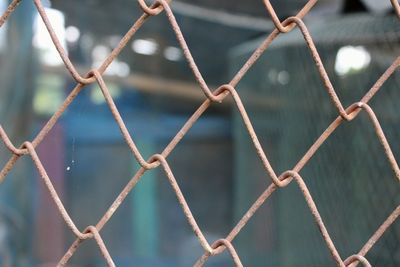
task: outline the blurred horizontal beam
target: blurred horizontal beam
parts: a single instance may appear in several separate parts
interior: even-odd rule
[[[145,74],[132,73],[125,77],[104,74],[103,76],[105,81],[125,86],[141,92],[156,94],[162,94],[179,97],[187,99],[200,101],[205,99],[205,97],[199,86],[195,83],[178,80],[174,80]],[[51,66],[43,66],[43,72],[51,74],[62,75],[67,78],[69,76],[64,66],[59,66],[55,67]],[[87,68],[79,66],[76,68],[79,73],[87,73]]]
[[[274,26],[271,20],[265,19],[260,17],[256,17],[244,14],[235,14],[217,10],[209,8],[201,7],[196,5],[180,2],[174,0],[171,4],[173,11],[177,14],[214,23],[220,24],[231,27],[254,30],[257,31],[269,31],[274,28]]]
[[[104,74],[103,76],[105,81],[118,84],[137,91],[151,94],[165,95],[173,97],[176,97],[196,102],[203,102],[206,98],[206,97],[198,84],[194,82],[182,81],[144,74],[131,73],[131,74],[125,77]],[[252,93],[242,87],[242,91],[240,94],[246,104],[252,107],[271,109],[275,109],[282,106],[282,101],[272,97],[267,97]],[[70,77],[64,66],[57,67],[43,66],[43,73],[62,75],[66,77]],[[233,102],[232,98],[227,98],[221,105],[226,108]],[[77,67],[78,73],[87,73],[87,68]],[[210,86],[216,90],[217,86]]]

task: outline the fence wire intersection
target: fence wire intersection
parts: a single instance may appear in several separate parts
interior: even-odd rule
[[[93,69],[83,76],[79,74],[61,44],[40,0],[33,1],[66,68],[77,83],[60,107],[52,116],[32,141],[27,141],[18,147],[14,145],[0,124],[0,138],[12,155],[0,172],[0,183],[2,183],[20,157],[29,155],[63,219],[76,238],[57,265],[59,267],[65,266],[83,242],[89,239],[95,240],[106,263],[110,267],[115,265],[101,236],[100,232],[139,181],[145,172],[160,167],[165,173],[187,220],[203,249],[204,253],[193,266],[200,267],[210,258],[227,250],[236,266],[243,266],[232,242],[257,211],[277,189],[282,188],[295,181],[301,191],[324,241],[336,265],[341,267],[354,266],[360,263],[367,267],[371,266],[366,257],[368,252],[400,215],[400,205],[398,205],[359,251],[343,259],[337,250],[314,201],[300,172],[321,146],[343,122],[353,120],[363,111],[367,114],[397,180],[400,181],[400,169],[375,113],[368,103],[400,65],[400,55],[394,61],[360,100],[345,108],[339,98],[331,82],[311,36],[302,19],[319,0],[309,0],[297,15],[290,17],[283,21],[279,20],[274,8],[269,0],[263,0],[267,11],[276,27],[253,53],[229,83],[222,85],[214,91],[209,88],[195,62],[170,6],[171,1],[158,0],[149,7],[144,0],[137,0],[143,12],[98,69]],[[252,205],[227,236],[210,244],[197,224],[191,211],[166,159],[205,111],[214,103],[221,103],[228,96],[232,97],[241,116],[245,127],[267,174],[273,181]],[[163,12],[165,13],[181,47],[185,57],[206,99],[187,121],[161,153],[152,155],[147,161],[141,154],[130,134],[117,108],[102,76],[106,69],[120,53],[134,35],[150,17],[158,15]],[[94,83],[98,84],[127,145],[141,167],[124,188],[96,225],[91,225],[80,231],[68,213],[35,149],[47,135],[67,108],[79,94],[85,86]],[[338,113],[337,117],[316,140],[293,168],[278,175],[273,169],[253,127],[249,117],[238,93],[235,88],[247,72],[280,34],[289,32],[297,27],[302,34],[316,66],[326,91]],[[3,25],[22,0],[13,0],[0,18],[0,27]],[[400,7],[397,0],[390,0],[397,15],[400,19]]]

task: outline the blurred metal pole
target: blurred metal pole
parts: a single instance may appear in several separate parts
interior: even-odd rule
[[[33,80],[34,74],[32,46],[33,29],[34,7],[32,1],[23,1],[14,12],[6,23],[7,29],[5,36],[4,52],[0,56],[0,122],[10,134],[13,141],[18,144],[29,135],[31,115],[31,102],[33,91]],[[6,203],[6,206],[13,210],[24,218],[24,223],[30,225],[33,212],[31,202],[32,204],[33,193],[32,186],[34,186],[33,179],[27,179],[29,167],[27,162],[21,162],[20,167],[11,173],[12,177],[1,189],[1,194],[0,203]],[[31,231],[24,228],[23,232],[17,231],[18,234],[12,236],[12,240],[8,240],[8,245],[2,253],[7,253],[12,256],[7,259],[9,266],[21,266],[20,259],[24,260],[31,255],[30,244],[32,236],[28,235],[26,231]],[[10,156],[9,151],[2,149],[0,151],[0,164],[4,164],[6,158]],[[11,224],[9,228],[15,230],[16,226]],[[18,251],[10,245],[19,247]]]
[[[1,56],[0,75],[0,79],[2,86],[0,96],[0,121],[7,127],[11,127],[8,132],[21,134],[22,130],[27,129],[24,126],[30,116],[26,116],[30,114],[31,106],[31,98],[33,91],[32,87],[34,74],[32,50],[33,25],[34,7],[32,1],[26,1],[27,3],[23,2],[11,16],[7,26],[6,50]],[[12,121],[14,124],[7,123]]]

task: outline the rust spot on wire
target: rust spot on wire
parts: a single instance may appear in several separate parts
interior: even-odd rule
[[[366,111],[396,178],[400,181],[400,169],[377,117],[368,103],[400,65],[400,57],[397,57],[366,94],[359,101],[345,108],[339,98],[331,82],[308,29],[302,19],[319,0],[309,0],[296,16],[290,17],[281,22],[269,0],[262,0],[276,28],[254,52],[229,83],[222,85],[214,91],[210,89],[198,68],[167,0],[157,0],[149,7],[144,0],[137,1],[144,13],[132,26],[99,68],[91,70],[85,75],[79,74],[63,48],[40,0],[33,0],[38,11],[65,66],[77,84],[60,107],[32,141],[26,141],[19,147],[14,145],[0,124],[0,138],[13,155],[0,172],[0,183],[4,180],[19,158],[25,155],[29,155],[56,205],[67,226],[76,237],[76,239],[56,266],[65,266],[83,242],[88,239],[95,240],[108,266],[115,266],[104,242],[101,237],[100,232],[139,181],[146,171],[161,166],[175,194],[185,216],[199,242],[205,251],[194,266],[200,267],[211,257],[217,255],[227,249],[237,267],[243,266],[232,242],[257,211],[278,188],[283,188],[294,180],[301,191],[317,226],[334,261],[339,267],[354,266],[360,263],[367,267],[371,266],[365,256],[386,231],[400,217],[400,204],[388,217],[357,254],[352,255],[343,260],[335,246],[304,180],[299,173],[321,146],[344,121],[353,121],[361,111]],[[272,182],[253,204],[227,236],[216,241],[210,245],[198,225],[191,211],[168,163],[167,158],[195,123],[214,102],[221,103],[228,95],[232,97],[254,146],[267,175]],[[35,149],[44,139],[66,109],[80,93],[85,86],[97,82],[128,146],[141,167],[124,188],[96,225],[88,226],[83,232],[78,229],[60,199]],[[103,73],[124,48],[133,36],[149,17],[157,15],[164,11],[183,51],[185,57],[206,99],[188,120],[160,154],[155,154],[146,161],[138,149],[125,124],[102,77]],[[328,94],[339,115],[319,137],[293,168],[279,175],[275,171],[269,161],[266,153],[259,141],[245,108],[235,87],[279,34],[289,32],[296,26],[300,29]],[[13,0],[0,18],[1,27],[22,0]],[[400,17],[400,7],[397,0],[391,0],[395,12]]]

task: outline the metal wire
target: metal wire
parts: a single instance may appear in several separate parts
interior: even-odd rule
[[[276,28],[260,45],[229,83],[222,85],[214,91],[209,88],[198,68],[167,0],[158,0],[151,6],[146,5],[145,0],[137,0],[144,13],[132,26],[99,68],[92,70],[83,76],[78,73],[61,44],[40,0],[33,0],[38,11],[65,66],[77,83],[76,87],[71,92],[60,107],[32,141],[27,141],[18,147],[14,145],[0,124],[0,138],[12,155],[10,159],[0,171],[0,184],[4,180],[19,158],[25,155],[30,156],[67,226],[77,238],[56,266],[65,266],[83,242],[88,239],[95,240],[108,266],[115,266],[100,233],[130,192],[137,184],[146,171],[159,167],[163,169],[187,220],[205,252],[193,266],[201,267],[212,256],[219,254],[227,249],[236,266],[243,266],[232,242],[257,211],[277,189],[284,188],[294,180],[300,189],[334,261],[339,267],[353,266],[360,262],[365,266],[371,266],[366,257],[368,252],[400,215],[400,205],[391,213],[358,253],[342,258],[335,246],[303,178],[299,173],[320,147],[343,122],[354,120],[362,110],[366,112],[398,181],[400,182],[400,169],[376,115],[368,103],[381,88],[387,79],[396,71],[400,64],[400,55],[394,61],[360,100],[346,108],[342,104],[331,82],[308,30],[302,19],[318,1],[309,0],[298,14],[281,22],[269,0],[264,0],[264,4]],[[272,182],[253,204],[227,236],[210,244],[197,224],[181,190],[167,161],[169,155],[201,116],[214,102],[221,103],[228,95],[232,97],[267,175],[271,178]],[[90,225],[83,231],[79,230],[68,213],[42,163],[36,152],[36,148],[48,134],[65,110],[74,100],[85,86],[97,82],[127,144],[141,167],[121,192],[96,225]],[[185,57],[206,99],[194,113],[160,154],[156,154],[146,160],[139,151],[124,122],[103,79],[102,75],[107,68],[120,53],[140,27],[152,16],[158,15],[164,11],[167,17],[182,49]],[[337,117],[326,129],[293,168],[279,175],[275,171],[259,141],[245,108],[235,87],[278,35],[291,31],[295,27],[299,28],[309,49],[325,88],[338,113]],[[22,0],[13,0],[6,11],[0,18],[1,27]],[[400,8],[397,0],[390,0],[396,12],[400,19]]]

